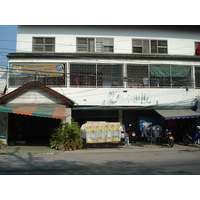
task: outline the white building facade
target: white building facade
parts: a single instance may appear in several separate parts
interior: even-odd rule
[[[200,94],[200,56],[197,55],[200,42],[200,32],[198,26],[18,26],[17,41],[17,48],[16,53],[9,53],[8,59],[9,72],[7,78],[7,94],[32,81],[37,81],[71,100],[74,104],[71,111],[71,116],[81,124],[87,121],[118,121],[126,126],[129,124],[134,124],[135,131],[142,131],[141,124],[146,121],[163,126],[172,126],[175,119],[178,124],[189,124],[185,129],[190,129],[191,124],[195,126],[198,122],[199,115],[195,114]],[[41,93],[35,94],[25,94],[24,94],[14,102],[34,103],[36,99],[41,104],[48,104],[53,102],[49,99]],[[172,110],[172,116],[160,115],[159,110],[166,110],[164,109]],[[174,132],[175,138],[180,139],[181,133],[177,133],[177,128]],[[181,110],[187,110],[186,114],[173,115]],[[191,122],[185,123],[186,118]],[[195,112],[192,115],[189,111]]]

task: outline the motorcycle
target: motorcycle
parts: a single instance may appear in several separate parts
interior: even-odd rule
[[[129,138],[130,142],[132,142],[136,143],[138,139],[137,135],[136,135],[135,131],[132,130],[134,129],[133,126],[135,124],[129,124],[129,129],[128,127],[127,131]]]
[[[126,134],[125,126],[123,125],[120,126],[121,132],[121,139],[120,144],[123,145],[128,145],[129,143],[129,138],[127,132]]]
[[[164,133],[163,131],[160,135],[160,137],[156,138],[156,142],[159,143],[161,143],[161,145],[164,144],[169,144],[170,147],[173,147],[174,145],[174,137],[172,135],[171,131],[167,129],[166,129]]]
[[[200,147],[200,126],[197,126],[197,131],[194,136],[193,138],[188,134],[184,134],[182,138],[184,145],[188,145],[189,143],[193,144],[197,147]]]

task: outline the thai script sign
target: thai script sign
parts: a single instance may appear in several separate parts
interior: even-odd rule
[[[148,94],[144,93],[134,94],[125,94],[117,92],[111,91],[108,93],[108,100],[111,106],[112,105],[124,103],[128,103],[129,105],[129,103],[144,104],[150,104],[151,102]]]

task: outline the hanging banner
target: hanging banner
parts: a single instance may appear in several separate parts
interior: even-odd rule
[[[85,127],[86,143],[98,143],[115,142],[120,142],[121,138],[120,123],[116,122],[87,122],[85,125]]]
[[[62,64],[57,63],[49,64],[40,63],[34,64],[28,63],[30,64],[22,64],[18,63],[16,64],[14,63],[10,65],[10,77],[20,77],[33,76],[38,75],[36,76],[47,77],[54,77],[63,76],[64,72],[64,65]]]

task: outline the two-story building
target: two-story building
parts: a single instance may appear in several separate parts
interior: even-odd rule
[[[8,70],[6,95],[0,98],[0,115],[4,122],[4,131],[7,141],[18,140],[26,140],[33,143],[40,141],[49,141],[50,132],[62,119],[69,122],[72,118],[82,124],[86,121],[118,121],[128,127],[129,124],[134,124],[134,129],[139,133],[142,129],[143,122],[148,122],[172,129],[174,137],[178,141],[184,131],[194,131],[195,125],[199,124],[200,113],[196,112],[200,94],[200,58],[199,54],[200,34],[199,26],[18,26],[17,39],[17,52],[8,54]]]

